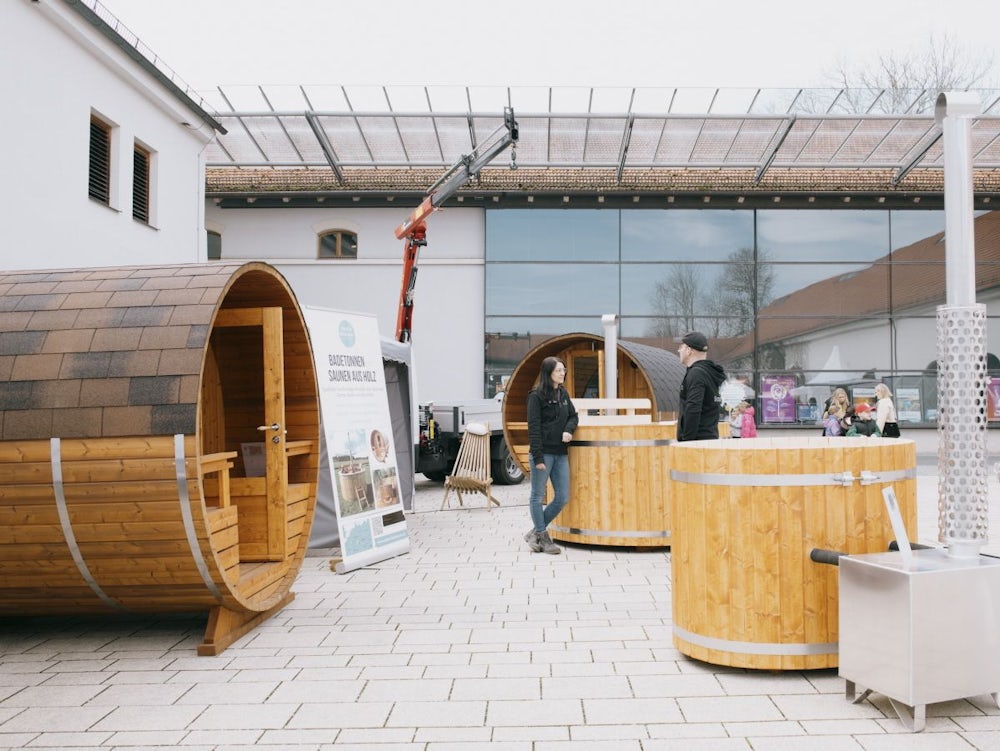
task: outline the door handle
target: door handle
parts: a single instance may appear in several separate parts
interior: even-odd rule
[[[262,432],[270,430],[273,431],[280,431],[280,424],[274,423],[270,425],[262,425],[257,427],[257,430]]]

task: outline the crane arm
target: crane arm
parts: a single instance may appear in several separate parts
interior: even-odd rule
[[[469,155],[465,155],[429,189],[423,201],[395,231],[396,238],[405,240],[403,273],[397,318],[396,341],[406,342],[410,340],[414,297],[419,249],[426,244],[426,219],[452,197],[508,146],[515,145],[519,136],[518,127],[512,108],[506,107],[504,111],[504,125],[493,134],[482,147],[478,147]],[[512,170],[517,168],[512,156]]]

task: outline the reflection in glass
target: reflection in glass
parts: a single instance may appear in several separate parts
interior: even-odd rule
[[[675,209],[671,210],[621,210],[621,241],[623,261],[724,261],[737,251],[753,249],[753,212],[748,210],[698,210]]]
[[[619,239],[619,212],[614,210],[491,210],[486,212],[486,261],[618,261]]]
[[[591,313],[597,317],[604,313],[613,313],[619,310],[617,266],[603,264],[487,264],[485,273],[486,287],[486,315],[526,314],[531,315],[587,315]]]
[[[771,279],[777,298],[769,305],[761,307],[758,314],[762,316],[783,316],[806,315],[831,316],[885,313],[889,308],[889,264],[862,265],[848,264],[762,264],[758,273]]]
[[[889,212],[891,233],[891,247],[893,251],[903,248],[912,244],[931,239],[945,231],[945,216],[943,211],[903,211],[895,210]]]
[[[758,247],[774,261],[873,261],[886,255],[889,242],[889,216],[887,211],[821,210],[762,210],[757,212]]]

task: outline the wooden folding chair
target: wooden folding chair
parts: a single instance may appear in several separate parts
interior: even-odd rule
[[[488,500],[487,507],[491,512],[493,504],[501,505],[491,494],[492,483],[490,449],[490,433],[488,423],[484,426],[474,423],[465,426],[452,474],[448,475],[445,480],[445,493],[441,508],[442,511],[448,504],[449,495],[452,489],[456,491],[460,506],[464,506],[462,492],[473,491],[484,494]]]

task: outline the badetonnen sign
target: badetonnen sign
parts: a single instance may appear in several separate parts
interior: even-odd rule
[[[326,464],[320,471],[328,471],[331,476],[342,558],[334,570],[343,573],[407,552],[409,543],[399,484],[377,322],[375,316],[311,307],[303,307],[315,358],[323,428],[327,451]]]

